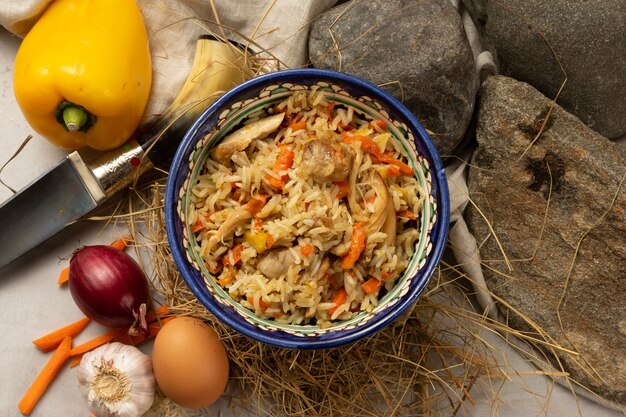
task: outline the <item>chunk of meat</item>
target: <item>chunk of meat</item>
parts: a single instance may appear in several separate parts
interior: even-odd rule
[[[290,266],[295,265],[296,259],[288,248],[276,249],[271,251],[260,260],[257,265],[258,270],[265,276],[268,278],[277,278],[287,273]]]
[[[267,195],[255,195],[244,205],[238,207],[231,212],[229,216],[224,222],[213,236],[211,236],[205,249],[205,253],[212,251],[217,244],[225,238],[234,232],[237,227],[244,222],[250,219],[260,211],[265,204],[268,197]]]
[[[320,184],[345,180],[349,176],[353,161],[353,156],[350,150],[338,143],[333,143],[327,140],[317,139],[309,142],[305,145],[302,156],[301,171],[304,175],[312,178],[315,182]]]
[[[266,138],[271,133],[275,131],[282,123],[285,113],[281,113],[267,117],[247,125],[226,136],[218,145],[211,150],[211,157],[216,161],[222,164],[227,164],[234,153],[245,150],[253,141]]]

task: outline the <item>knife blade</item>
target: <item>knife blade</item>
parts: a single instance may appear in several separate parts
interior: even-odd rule
[[[155,123],[119,148],[103,155],[92,162],[86,163],[77,151],[72,152],[58,164],[32,182],[0,206],[0,269],[60,231],[70,224],[91,212],[112,196],[132,183],[141,175],[155,166],[167,169],[182,137],[193,122],[218,97],[214,92],[228,90],[249,76],[234,64],[239,60],[245,61],[244,55],[252,52],[235,42],[222,40],[209,35],[203,35],[197,40],[194,61],[186,81],[172,104]]]

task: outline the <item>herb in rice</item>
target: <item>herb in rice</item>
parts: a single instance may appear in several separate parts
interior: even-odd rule
[[[356,313],[373,309],[384,294],[392,288],[411,258],[419,234],[417,229],[424,196],[414,175],[383,121],[366,119],[340,104],[327,101],[323,92],[313,90],[296,92],[284,101],[255,115],[216,146],[192,189],[194,205],[187,217],[206,265],[216,281],[237,301],[260,316],[291,324],[315,324],[328,327],[333,321],[349,319]]]

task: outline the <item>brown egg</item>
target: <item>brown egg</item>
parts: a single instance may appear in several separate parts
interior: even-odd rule
[[[200,320],[188,317],[178,317],[166,323],[155,339],[152,357],[154,374],[159,386],[167,397],[179,405],[188,408],[201,408],[209,405],[217,401],[224,391],[228,382],[229,370],[229,363],[225,348],[215,331]]]

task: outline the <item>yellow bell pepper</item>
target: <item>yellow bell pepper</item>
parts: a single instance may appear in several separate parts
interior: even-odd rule
[[[134,0],[55,0],[49,6],[24,39],[17,53],[14,69],[14,90],[17,101],[27,121],[33,129],[53,143],[67,149],[76,149],[86,146],[99,150],[113,149],[124,143],[138,127],[147,104],[152,82],[152,70],[146,29],[141,12]]]

